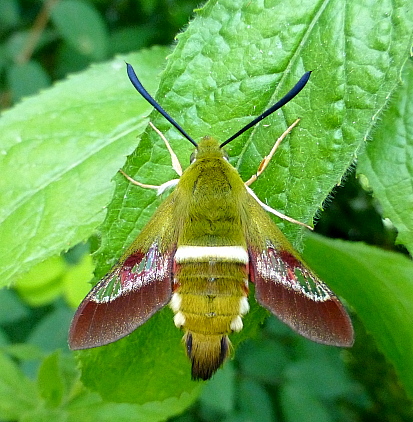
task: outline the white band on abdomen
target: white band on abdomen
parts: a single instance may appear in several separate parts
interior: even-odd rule
[[[178,247],[175,256],[175,263],[194,262],[205,262],[212,261],[235,262],[245,264],[249,262],[248,252],[241,246],[192,246],[184,245]]]

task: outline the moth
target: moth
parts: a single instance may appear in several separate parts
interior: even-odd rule
[[[302,90],[309,79],[310,72],[305,73],[296,85],[279,101],[224,142],[205,136],[196,143],[149,94],[141,84],[131,65],[127,64],[127,73],[136,90],[177,129],[195,148],[190,165],[179,178],[159,186],[158,193],[168,188],[175,187],[112,270],[87,295],[74,315],[69,334],[69,347],[74,350],[97,347],[113,342],[129,334],[146,321],[156,312],[168,304],[174,312],[174,324],[184,331],[186,352],[192,363],[192,379],[209,379],[228,357],[230,349],[229,333],[241,331],[243,324],[242,318],[249,310],[248,295],[250,282],[255,284],[256,301],[301,335],[316,342],[335,346],[350,347],[354,340],[352,323],[344,307],[334,293],[309,268],[268,215],[268,211],[284,217],[260,201],[249,186],[264,170],[277,146],[262,163],[256,175],[244,183],[236,169],[229,162],[223,147],[288,102]],[[137,182],[127,176],[133,183],[143,187],[155,187]]]

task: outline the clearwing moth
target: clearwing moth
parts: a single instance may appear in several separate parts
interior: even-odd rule
[[[157,311],[169,303],[174,313],[174,324],[183,330],[187,354],[192,363],[192,378],[205,380],[210,378],[226,359],[230,351],[229,333],[243,329],[242,317],[248,312],[248,281],[255,283],[256,301],[301,335],[316,342],[337,346],[348,347],[352,345],[354,335],[350,318],[337,297],[306,265],[265,211],[275,212],[259,200],[248,186],[260,174],[267,163],[245,184],[235,168],[229,164],[226,154],[222,147],[284,105],[302,90],[310,77],[310,72],[306,73],[288,94],[262,114],[221,144],[214,138],[206,136],[197,143],[176,123],[142,86],[131,65],[127,64],[127,73],[136,90],[196,147],[189,166],[180,178],[159,187],[158,193],[171,186],[175,187],[113,269],[93,288],[80,305],[71,324],[69,336],[69,347],[74,350],[98,347],[115,341],[129,334],[146,321]],[[144,187],[155,187],[133,182]]]

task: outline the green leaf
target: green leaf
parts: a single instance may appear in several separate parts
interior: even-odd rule
[[[68,303],[75,308],[86,295],[90,289],[90,284],[87,283],[93,278],[94,265],[91,255],[86,255],[75,265],[71,265],[64,277],[63,282],[65,293],[65,297]]]
[[[196,391],[191,394],[184,393],[178,398],[172,397],[163,401],[149,402],[142,405],[123,403],[118,403],[104,402],[97,399],[97,395],[89,394],[72,401],[68,407],[69,412],[68,422],[92,422],[96,421],[107,422],[112,422],[115,420],[118,422],[153,422],[164,421],[169,418],[180,414],[193,403],[199,391]]]
[[[47,259],[34,267],[27,273],[23,277],[19,279],[15,286],[16,290],[24,301],[33,306],[40,306],[53,302],[62,291],[62,278],[67,270],[67,265],[61,256],[56,256]]]
[[[264,386],[255,380],[246,378],[240,381],[239,402],[240,412],[243,417],[238,419],[234,419],[234,421],[238,420],[251,421],[272,422],[277,421],[272,403],[271,392],[267,391]]]
[[[27,342],[37,346],[45,351],[52,351],[61,348],[67,349],[67,328],[72,317],[72,314],[67,307],[62,306],[58,307],[46,315],[32,330],[27,340]]]
[[[19,19],[19,6],[17,0],[3,0],[0,4],[0,22],[3,29],[4,30],[18,25]]]
[[[292,87],[305,70],[314,70],[309,84],[292,103],[227,148],[245,179],[255,172],[262,158],[267,155],[273,143],[286,127],[298,117],[303,118],[299,126],[281,146],[272,164],[253,186],[259,197],[273,207],[301,221],[309,222],[335,184],[339,183],[372,129],[372,118],[386,106],[389,96],[396,88],[398,75],[406,59],[411,37],[411,23],[406,2],[399,2],[396,13],[391,13],[391,5],[386,9],[372,0],[361,5],[354,2],[347,6],[331,3],[323,6],[308,0],[299,8],[275,7],[276,2],[264,5],[239,0],[233,1],[208,2],[185,32],[179,35],[179,41],[169,60],[157,96],[162,106],[196,139],[207,134],[224,140],[272,104]],[[104,228],[110,230],[109,239],[103,239],[102,252],[113,256],[113,251],[132,242],[159,202],[153,204],[154,194],[124,183],[117,193]],[[138,181],[155,184],[164,182],[174,175],[170,168],[170,161],[158,136],[149,129],[125,170]],[[162,117],[155,113],[152,120],[171,142],[184,163],[188,162],[190,147]],[[301,228],[280,222],[288,237],[299,245],[303,234]],[[126,208],[137,208],[135,217],[123,222]],[[388,32],[395,22],[394,32]]]
[[[235,410],[235,399],[236,395],[235,390],[235,380],[236,374],[233,366],[229,363],[211,379],[211,380],[203,389],[200,401],[202,411],[209,415],[209,419],[215,419],[211,416],[215,413],[217,414],[217,420],[219,415],[230,413]]]
[[[311,390],[302,390],[299,385],[295,385],[292,383],[288,383],[281,391],[280,396],[283,406],[283,412],[286,422],[330,422],[332,419],[327,407],[313,394]]]
[[[16,420],[26,422],[60,421],[73,422],[92,422],[96,421],[109,422],[116,420],[118,422],[152,422],[163,421],[172,416],[177,415],[192,404],[198,393],[196,390],[193,394],[183,394],[178,398],[171,398],[161,401],[146,403],[142,405],[118,403],[108,401],[104,402],[96,393],[92,393],[85,389],[78,381],[79,371],[72,356],[64,356],[57,351],[44,359],[41,364],[36,385],[24,375],[13,361],[0,353],[0,420]]]
[[[368,332],[373,335],[379,348],[393,364],[410,397],[413,397],[413,357],[411,351],[411,340],[413,336],[413,327],[411,323],[413,319],[413,262],[404,256],[396,253],[385,251],[360,243],[354,243],[311,236],[306,241],[305,259],[327,284],[338,294],[344,297],[349,304],[353,307]]]
[[[9,67],[7,72],[8,82],[12,91],[13,99],[15,101],[22,99],[22,98],[33,94],[50,85],[50,78],[40,64],[32,60],[23,64],[15,64]]]
[[[13,361],[2,353],[0,353],[0,420],[18,420],[20,414],[33,407],[37,399],[34,383],[26,378],[24,375]]]
[[[64,380],[59,365],[59,353],[56,352],[46,358],[42,363],[39,370],[37,382],[39,392],[41,396],[46,402],[49,407],[56,407],[61,404],[64,392]]]
[[[90,3],[78,0],[61,0],[52,7],[51,12],[51,19],[66,42],[82,54],[90,57],[96,60],[101,60],[106,58],[108,47],[108,36],[106,26],[101,16]]]
[[[2,170],[0,181],[0,275],[1,285],[6,285],[38,263],[67,249],[90,236],[104,219],[105,207],[110,200],[114,186],[110,180],[136,145],[137,137],[145,126],[144,117],[151,107],[133,91],[127,79],[124,60],[137,62],[139,70],[148,89],[154,90],[157,85],[157,77],[167,50],[162,48],[150,50],[117,59],[110,63],[96,65],[81,74],[76,75],[37,96],[26,100],[14,108],[4,113],[0,121],[0,166]]]
[[[403,82],[393,97],[390,105],[381,118],[381,128],[373,133],[373,142],[369,143],[365,154],[360,157],[358,172],[367,176],[369,183],[373,189],[375,197],[379,200],[383,208],[383,216],[389,218],[398,230],[398,241],[406,246],[410,253],[413,254],[413,216],[412,212],[413,194],[412,180],[413,176],[413,168],[412,163],[413,149],[413,61],[409,59],[403,73]]]
[[[201,384],[190,380],[190,364],[187,358],[181,341],[182,333],[174,327],[172,322],[173,314],[170,309],[165,309],[152,316],[151,320],[129,336],[102,348],[98,348],[77,352],[81,362],[82,374],[82,382],[93,391],[97,391],[106,401],[125,402],[142,404],[153,401],[164,400],[170,397],[180,397],[183,392],[192,392],[199,389]]]
[[[45,356],[43,351],[38,347],[34,345],[25,343],[13,343],[2,348],[5,352],[9,356],[22,361],[27,361],[38,360]]]
[[[28,316],[29,312],[28,308],[21,302],[14,291],[5,289],[1,289],[0,292],[0,324],[4,325],[15,322]]]

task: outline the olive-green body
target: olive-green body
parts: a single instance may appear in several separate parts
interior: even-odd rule
[[[247,247],[244,232],[241,224],[240,205],[247,192],[243,182],[238,173],[223,156],[224,152],[219,148],[219,144],[215,139],[206,137],[200,141],[195,160],[182,176],[176,190],[180,198],[185,197],[187,201],[185,213],[181,219],[182,229],[178,239],[178,245],[211,246],[240,246]],[[179,213],[179,204],[177,209]]]
[[[240,202],[247,193],[243,182],[237,172],[223,156],[224,153],[215,139],[203,138],[199,144],[195,160],[187,171],[182,175],[174,193],[177,197],[175,221],[180,225],[177,247],[186,246],[208,247],[225,246],[238,246],[248,251],[240,213]],[[185,323],[182,327],[186,332],[186,342],[189,334],[193,337],[190,355],[194,365],[201,373],[209,370],[214,371],[222,362],[228,354],[228,341],[226,336],[231,332],[231,322],[240,315],[240,300],[248,295],[248,268],[245,262],[232,262],[224,258],[213,260],[194,259],[177,265],[175,273],[173,292],[181,296],[180,310],[185,318]]]

